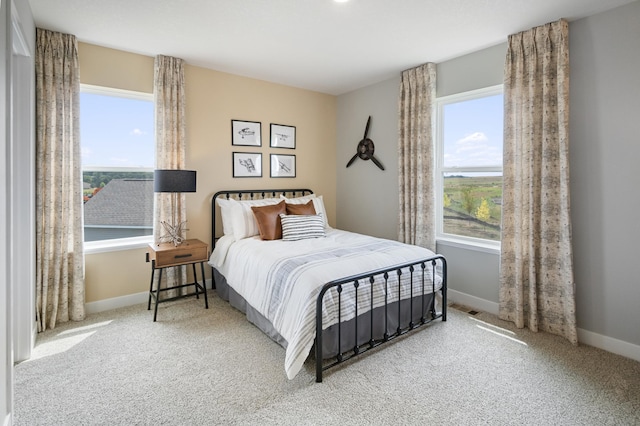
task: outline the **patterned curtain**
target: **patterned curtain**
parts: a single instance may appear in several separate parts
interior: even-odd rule
[[[519,328],[527,327],[533,331],[541,330],[563,336],[577,345],[575,310],[575,287],[573,269],[570,214],[569,167],[569,75],[568,22],[562,20],[510,36],[505,68],[504,91],[505,102],[504,159],[500,294],[499,317],[512,322]]]
[[[55,328],[56,323],[83,320],[85,315],[84,306],[85,291],[84,278],[82,183],[79,129],[79,97],[80,87],[77,52],[77,42],[75,36],[37,29],[36,38],[36,211],[36,317],[39,331]]]
[[[399,172],[399,240],[406,243],[418,245],[435,251],[434,166],[434,144],[433,140],[436,69],[435,63],[428,63],[402,72],[399,99],[399,140],[398,144]]]
[[[156,169],[185,169],[185,144],[186,140],[185,111],[185,92],[184,63],[182,59],[159,55],[154,60],[154,90],[155,112],[156,156]],[[154,241],[159,241],[166,231],[161,224],[162,221],[180,223],[186,220],[186,210],[184,194],[156,193],[156,201],[154,207]],[[168,268],[163,275],[171,285],[186,283],[186,267],[178,268]],[[175,290],[166,292],[167,297],[175,296]],[[182,238],[186,238],[183,232]]]

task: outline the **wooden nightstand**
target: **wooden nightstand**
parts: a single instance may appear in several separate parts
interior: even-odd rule
[[[146,261],[151,262],[152,272],[149,292],[148,309],[151,310],[151,303],[152,297],[155,301],[154,322],[156,321],[158,305],[161,303],[170,301],[185,297],[193,296],[195,294],[180,295],[164,299],[160,299],[160,292],[194,286],[196,291],[195,295],[198,299],[201,292],[203,293],[205,301],[205,308],[208,309],[208,302],[205,282],[204,267],[204,262],[208,261],[208,245],[200,240],[194,239],[190,239],[184,241],[181,245],[175,246],[171,243],[150,243],[146,255]],[[192,265],[194,282],[185,284],[160,288],[163,268],[181,266],[183,265]],[[202,278],[202,284],[197,280],[196,263],[200,263],[201,274]],[[155,270],[159,270],[157,286],[154,291],[154,280]]]

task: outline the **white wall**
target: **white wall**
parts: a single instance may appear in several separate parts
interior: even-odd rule
[[[339,96],[337,104],[337,206],[337,227],[390,239],[397,239],[398,219],[398,161],[397,152],[398,130],[398,99],[400,80],[400,71],[397,77]],[[437,65],[437,96],[444,96],[490,86],[502,83],[504,56],[507,48],[506,43],[442,63]],[[347,169],[346,164],[355,153],[358,142],[363,138],[366,121],[370,114],[372,118],[369,136],[375,143],[375,157],[385,166],[385,171],[381,171],[370,161],[357,160]]]
[[[570,128],[571,197],[578,324],[580,328],[615,339],[640,345],[640,280],[637,267],[640,232],[638,217],[640,210],[640,179],[636,173],[640,154],[640,1],[616,9],[570,23],[571,95]]]
[[[5,425],[9,424],[11,420],[12,404],[12,386],[11,329],[9,278],[7,269],[8,263],[8,243],[7,233],[9,225],[7,210],[7,195],[8,191],[6,170],[8,165],[7,158],[7,123],[8,119],[7,108],[8,98],[6,92],[7,71],[6,66],[0,66],[0,164],[3,171],[0,175],[0,424]],[[9,38],[7,15],[7,0],[0,0],[0,29],[0,64],[6,64],[6,49]]]
[[[571,186],[577,313],[579,337],[582,342],[640,360],[640,315],[636,309],[640,298],[640,281],[635,266],[635,247],[640,240],[640,229],[636,217],[640,207],[638,180],[633,173],[640,154],[638,139],[640,129],[640,1],[570,23],[571,97],[570,134]],[[337,193],[337,225],[360,232],[395,238],[397,224],[397,172],[384,174],[381,182],[373,181],[368,199],[351,197],[368,181],[364,174],[373,171],[368,168],[354,169],[348,174],[338,172]],[[437,250],[448,258],[450,295],[459,301],[487,311],[497,311],[499,276],[499,255],[438,243]],[[338,97],[337,140],[338,165],[348,160],[348,151],[342,144],[358,137],[353,122],[370,113],[375,104],[378,123],[386,123],[387,129],[376,131],[389,135],[397,134],[397,93],[390,88],[399,83],[399,78],[376,84]],[[502,83],[506,39],[503,44],[444,62],[437,66],[437,96],[443,96]],[[394,152],[383,159],[388,165],[398,160]],[[372,226],[370,218],[376,215],[386,218]]]
[[[502,84],[503,82],[505,56],[507,49],[507,42],[437,64],[437,76],[436,93],[437,97],[441,97]]]
[[[337,136],[337,227],[348,230],[391,239],[397,239],[398,218],[398,161],[397,152],[398,130],[398,98],[400,79],[400,71],[397,77],[338,97]],[[449,268],[448,283],[451,296],[486,311],[497,312],[499,260],[498,254],[475,251],[438,243],[437,251],[446,256]],[[437,97],[502,84],[506,42],[437,65]],[[376,144],[376,155],[384,164],[387,170],[382,172],[369,161],[358,160],[346,170],[345,165],[354,153],[357,143],[362,137],[366,116],[372,114],[372,125],[370,136]]]
[[[35,339],[36,330],[35,311],[35,138],[35,110],[34,106],[35,92],[35,27],[28,2],[12,0],[14,12],[12,16],[12,37],[10,62],[11,72],[9,98],[11,127],[10,136],[9,169],[10,208],[9,251],[11,270],[10,282],[12,286],[14,363],[29,359]]]
[[[0,424],[9,425],[12,420],[13,388],[13,362],[29,356],[32,344],[34,319],[34,264],[33,257],[35,241],[33,234],[34,225],[33,221],[34,145],[33,141],[34,69],[33,55],[35,47],[35,27],[28,3],[20,0],[0,0],[0,20],[2,27],[0,46],[0,58],[3,65],[0,69],[0,132],[2,143],[0,151],[0,162],[3,171],[0,175],[0,283],[0,340],[1,344],[0,361]]]
[[[499,273],[499,253],[492,251],[482,251],[465,248],[448,243],[438,242],[437,251],[445,256],[448,262],[448,285],[451,299],[463,304],[492,313],[497,313],[498,307]],[[462,56],[437,65],[437,81],[436,96],[441,97],[502,84],[503,80],[504,61],[507,48],[507,44],[503,43],[498,45]]]
[[[336,227],[385,238],[397,239],[398,193],[397,120],[397,100],[400,81],[399,77],[339,97],[337,102],[336,141],[337,146],[336,167],[337,180],[336,207]],[[381,170],[370,160],[357,159],[346,169],[346,165],[356,152],[357,145],[364,135],[367,120],[370,115],[371,121],[368,136],[375,144],[374,157],[380,161],[386,170]]]

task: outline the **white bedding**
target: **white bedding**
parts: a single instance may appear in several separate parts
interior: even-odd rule
[[[419,247],[334,229],[327,229],[326,237],[296,241],[264,241],[257,236],[235,241],[233,237],[226,236],[219,239],[208,263],[225,276],[229,285],[253,307],[272,323],[274,327],[287,342],[285,361],[285,370],[288,378],[292,379],[300,370],[312,347],[315,337],[316,298],[322,286],[326,283],[337,279],[383,268],[428,258],[436,255],[429,250]],[[326,295],[323,316],[323,328],[337,323],[337,306],[330,303],[333,297]],[[342,322],[355,316],[354,308],[345,312],[346,299],[353,296],[352,285],[342,293]],[[368,289],[358,291],[359,314],[366,312],[370,305],[370,293]],[[384,284],[381,280],[374,293],[374,307],[384,304]],[[389,302],[397,300],[397,276],[391,276],[388,282],[396,284],[388,286]],[[408,273],[402,276],[402,298],[409,297]],[[436,279],[436,291],[441,288],[441,280],[439,275]],[[421,292],[421,287],[414,281],[414,292]],[[430,277],[431,267],[425,268]]]

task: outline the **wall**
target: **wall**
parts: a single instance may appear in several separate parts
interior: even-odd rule
[[[437,81],[436,96],[441,97],[473,90],[497,85],[503,83],[503,75],[505,56],[507,48],[507,42],[495,46],[475,52],[437,64]]]
[[[496,314],[498,310],[499,270],[499,253],[491,250],[479,250],[441,241],[437,245],[437,251],[445,256],[448,261],[450,296],[454,301]],[[504,59],[508,44],[503,43],[498,45],[462,56],[442,63],[437,64],[437,81],[436,96],[441,97],[464,92],[497,85],[503,82]]]
[[[189,238],[197,238],[210,243],[210,201],[213,194],[221,189],[277,188],[309,187],[323,196],[330,224],[335,224],[336,174],[335,155],[336,105],[334,96],[279,85],[187,65],[185,69],[186,87],[186,117],[187,125],[186,168],[197,170],[197,192],[186,194]],[[104,307],[114,306],[132,295],[139,295],[149,289],[149,264],[145,263],[145,248],[137,248],[132,250],[87,254],[85,263],[86,303],[99,302]],[[79,54],[81,82],[86,84],[153,93],[153,58],[83,43],[79,43]],[[262,122],[262,147],[256,149],[249,147],[231,147],[231,119],[238,119]],[[231,160],[233,151],[261,152],[263,156],[263,178],[232,178]],[[296,126],[296,150],[269,149],[269,123],[276,123]],[[269,178],[269,153],[296,154],[297,178]]]
[[[357,232],[393,239],[397,239],[398,219],[398,162],[397,151],[398,129],[398,96],[400,77],[399,72],[397,77],[338,97],[337,138],[338,187],[337,192],[338,227]],[[449,289],[460,301],[488,311],[497,311],[499,255],[492,253],[482,252],[439,243],[436,250],[447,257],[449,268]],[[437,96],[444,96],[490,86],[502,83],[504,58],[507,43],[492,47],[441,63],[437,65]],[[383,173],[369,161],[358,160],[347,169],[343,166],[354,155],[357,142],[361,139],[368,114],[373,116],[370,136],[376,144],[376,155],[384,164],[386,169]]]
[[[12,0],[11,26],[12,30],[11,55],[10,102],[11,129],[9,136],[11,141],[9,150],[10,162],[7,172],[9,178],[10,196],[9,203],[10,213],[9,258],[11,274],[10,281],[12,288],[13,349],[14,363],[29,359],[37,331],[35,304],[36,273],[35,260],[35,125],[35,43],[35,26],[28,3],[17,0]]]
[[[640,282],[637,271],[637,245],[640,240],[638,182],[635,172],[640,154],[638,139],[640,132],[640,2],[634,2],[628,5],[584,19],[570,23],[571,91],[570,131],[571,196],[578,325],[583,329],[640,346],[640,316],[638,309],[640,298]],[[636,348],[639,359],[640,349]]]
[[[90,254],[85,254],[85,282],[86,288],[85,301],[89,303],[122,297],[143,292],[149,288],[149,266],[145,262],[145,248],[137,248],[129,250]],[[153,79],[154,65],[153,58],[111,49],[104,48],[84,43],[78,43],[78,51],[81,83],[118,89],[153,93]]]
[[[337,105],[337,139],[336,156],[337,180],[340,184],[337,190],[337,227],[343,229],[390,239],[397,239],[398,196],[397,120],[397,100],[400,81],[399,77],[339,97]],[[359,142],[363,137],[369,115],[371,119],[368,136],[375,144],[375,157],[386,169],[381,171],[371,160],[356,159],[348,169],[345,164],[354,156]]]
[[[398,230],[398,161],[397,152],[398,130],[398,100],[400,80],[400,71],[397,77],[339,96],[337,106],[337,179],[339,183],[337,191],[337,205],[338,227],[385,238],[397,239]],[[442,63],[437,65],[437,96],[443,96],[502,83],[502,73],[506,43]],[[369,137],[375,142],[375,157],[384,164],[385,170],[381,171],[370,161],[357,160],[348,168],[344,167],[356,151],[357,144],[363,137],[368,116],[372,116]],[[362,211],[372,212],[363,217]]]
[[[335,123],[336,109],[334,96],[317,93],[232,75],[197,67],[186,67],[188,109],[187,114],[188,141],[187,158],[188,165],[198,171],[198,192],[196,197],[187,197],[190,235],[210,243],[211,224],[210,201],[214,193],[223,189],[280,188],[311,188],[318,194],[323,195],[329,223],[335,224],[335,196],[336,180],[335,149]],[[231,146],[231,122],[232,118],[262,122],[262,148]],[[263,178],[232,178],[232,155],[233,151],[262,152]],[[296,126],[296,150],[269,148],[270,123],[275,123]],[[279,153],[296,155],[296,178],[269,178],[269,155]]]
[[[0,425],[7,425],[11,423],[13,389],[12,368],[12,356],[11,352],[12,344],[11,309],[9,282],[9,274],[8,231],[10,222],[7,213],[9,187],[6,173],[0,173],[0,301],[1,305],[0,316]],[[7,48],[11,33],[8,18],[8,8],[6,0],[0,0],[0,49],[0,78],[0,160],[3,170],[8,169],[9,164],[7,155],[8,147],[8,126],[9,116],[8,111],[7,79],[8,71]]]
[[[34,158],[34,75],[35,29],[31,11],[27,2],[0,0],[0,61],[3,65],[0,69],[0,161],[3,171],[0,175],[0,401],[0,424],[9,426],[12,422],[13,402],[13,364],[29,357],[33,342],[35,319],[34,294],[35,290],[34,245]]]
[[[640,204],[633,172],[640,154],[637,136],[640,132],[640,73],[640,3],[634,3],[570,23],[571,93],[570,137],[571,141],[571,186],[577,314],[580,341],[640,360],[640,316],[637,312],[640,288],[635,267],[635,247],[640,238],[640,228],[635,223]],[[499,255],[442,243],[438,243],[437,250],[448,258],[451,295],[455,300],[495,313],[498,305]],[[437,68],[437,96],[443,96],[501,83],[506,43],[439,64]],[[398,223],[393,219],[398,207],[390,205],[397,201],[396,176],[388,172],[372,190],[376,195],[352,205],[339,206],[338,223],[359,231],[376,235],[393,235]],[[347,160],[348,150],[341,145],[359,136],[349,123],[371,112],[371,95],[377,96],[375,104],[397,105],[397,93],[382,88],[396,84],[398,80],[393,79],[338,97],[338,167]],[[349,203],[349,194],[356,192],[365,179],[355,175],[363,170],[347,175],[339,172],[337,196],[341,203]],[[388,109],[385,117],[373,117],[389,127],[382,132],[390,135],[397,131],[396,109]],[[387,218],[385,223],[372,226],[369,218],[374,214]],[[397,154],[383,159],[388,164],[397,162]]]

